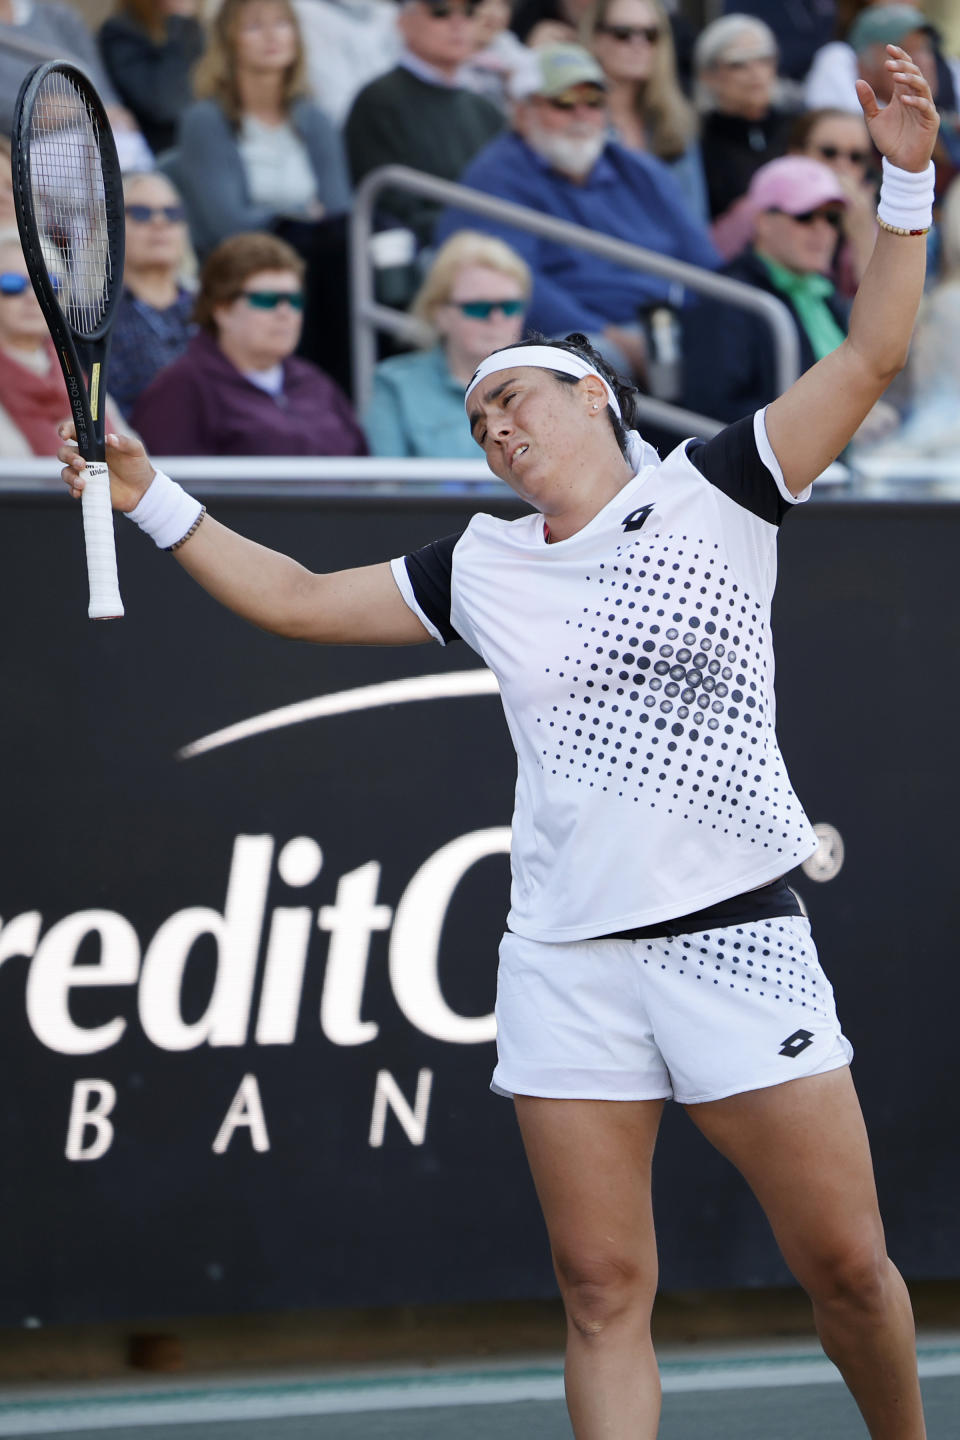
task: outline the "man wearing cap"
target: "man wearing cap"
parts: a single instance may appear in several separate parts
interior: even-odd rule
[[[856,91],[856,80],[861,77],[873,86],[880,104],[886,104],[891,92],[889,77],[885,69],[886,44],[900,45],[909,53],[921,70],[939,104],[943,105],[942,82],[934,47],[934,29],[921,9],[908,4],[869,5],[855,19],[844,42],[835,41],[823,47],[815,58],[805,83],[804,96],[806,108],[843,108],[860,115],[860,107]],[[952,85],[945,70],[948,85]]]
[[[520,79],[512,129],[486,146],[463,172],[462,184],[701,267],[716,268],[718,259],[704,227],[690,214],[678,184],[666,165],[652,156],[627,150],[610,138],[605,76],[595,58],[578,45],[558,45],[532,51],[529,72]],[[463,211],[447,210],[440,219],[438,240],[462,228],[480,229],[502,237],[526,259],[535,279],[527,323],[549,337],[584,332],[618,367],[641,375],[644,362],[638,320],[646,306],[683,298],[664,281],[575,249]]]
[[[459,71],[475,49],[474,0],[401,0],[397,24],[405,47],[395,68],[368,84],[355,99],[346,123],[345,138],[349,163],[355,184],[377,166],[400,163],[446,180],[456,180],[477,151],[503,129],[503,114],[490,102],[459,84]],[[412,195],[393,191],[381,208],[397,221],[412,228],[421,244],[428,242],[438,209],[435,204]]]
[[[776,296],[787,306],[795,323],[800,346],[800,364],[803,371],[838,346],[847,332],[848,305],[836,295],[828,276],[838,239],[838,226],[847,197],[832,169],[811,157],[789,156],[770,161],[755,173],[744,203],[752,218],[752,243],[720,272]],[[710,299],[684,315],[684,401],[692,410],[729,423],[772,401],[778,394],[772,332],[767,322],[755,313]]]

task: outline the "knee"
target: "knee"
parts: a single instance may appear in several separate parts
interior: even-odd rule
[[[556,1271],[569,1323],[580,1335],[588,1339],[599,1337],[619,1322],[648,1325],[658,1277],[630,1258],[594,1258],[555,1256]]]
[[[891,1266],[881,1237],[877,1239],[858,1239],[832,1247],[818,1255],[801,1280],[816,1305],[837,1309],[855,1310],[861,1313],[880,1313],[886,1308],[891,1272]]]

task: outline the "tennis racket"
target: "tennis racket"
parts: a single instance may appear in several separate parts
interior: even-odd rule
[[[99,96],[83,72],[66,62],[54,61],[38,65],[25,79],[16,102],[12,139],[13,184],[17,222],[28,272],[59,358],[73,415],[79,452],[86,462],[82,509],[90,599],[89,618],[116,618],[124,614],[118,583],[112,509],[104,442],[107,362],[110,328],[122,285],[124,245],[124,214],[120,168],[112,132]]]

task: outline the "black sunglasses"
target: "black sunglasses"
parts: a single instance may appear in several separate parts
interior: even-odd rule
[[[578,99],[558,97],[547,98],[547,102],[553,109],[564,112],[571,112],[579,108],[587,108],[593,110],[599,110],[606,107],[607,101],[602,93],[594,97]]]
[[[613,39],[621,43],[629,43],[642,37],[649,45],[654,45],[658,42],[660,35],[660,28],[656,26],[638,26],[607,24],[601,24],[596,27],[599,32],[608,35]]]
[[[125,208],[126,216],[138,223],[147,224],[155,217],[160,217],[171,223],[182,223],[186,218],[184,205],[180,204],[173,204],[154,207],[142,204],[128,204]]]
[[[792,214],[781,209],[774,208],[773,213],[787,215],[792,221],[805,226],[809,226],[819,219],[824,219],[837,230],[841,227],[843,220],[843,212],[839,210],[831,210],[817,209],[797,214]]]
[[[432,18],[447,19],[454,15],[464,15],[471,19],[480,0],[465,0],[465,3],[459,6],[452,6],[446,3],[431,4],[426,0],[426,4]]]
[[[863,149],[857,149],[845,150],[840,147],[829,144],[823,144],[816,147],[819,154],[823,159],[830,161],[842,157],[853,163],[865,166],[870,162],[870,151]]]

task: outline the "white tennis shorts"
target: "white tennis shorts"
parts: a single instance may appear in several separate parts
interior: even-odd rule
[[[805,917],[783,916],[681,936],[634,940],[606,939],[550,944],[506,934],[501,942],[496,1005],[498,1060],[491,1086],[498,1094],[617,1100],[673,1098],[684,1105],[705,1102],[846,1066],[854,1054],[837,1020],[832,988],[821,968]]]

